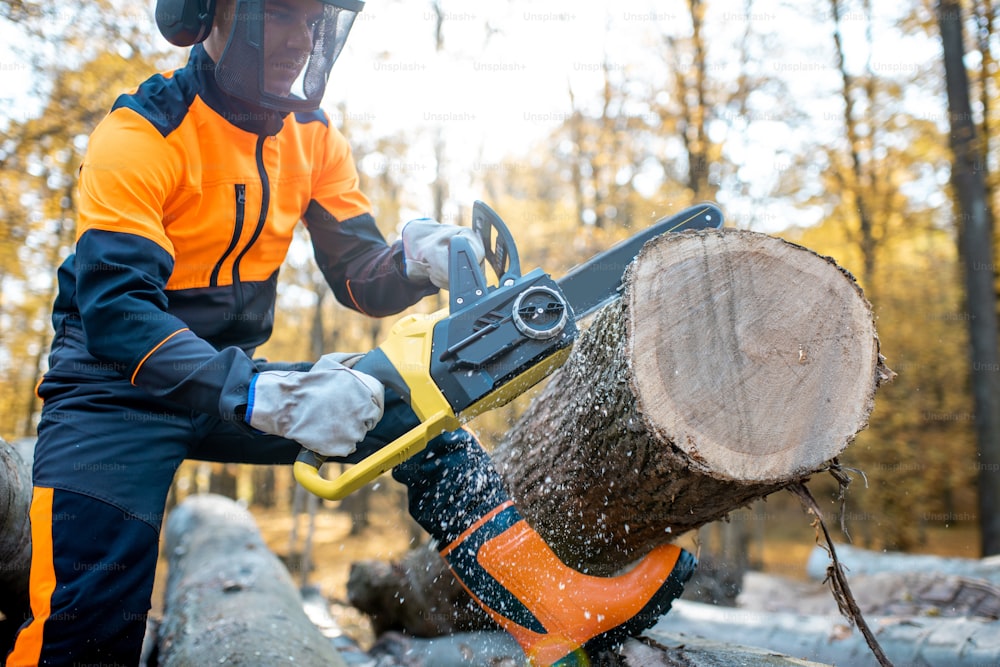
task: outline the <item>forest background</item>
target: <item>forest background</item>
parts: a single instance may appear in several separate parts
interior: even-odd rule
[[[548,1],[369,0],[335,69],[323,106],[350,140],[381,230],[392,241],[404,221],[421,215],[467,225],[473,200],[484,199],[505,219],[515,234],[526,270],[539,266],[557,277],[598,250],[667,214],[702,200],[720,203],[730,226],[775,234],[832,257],[857,277],[874,309],[883,352],[898,378],[880,390],[870,424],[840,461],[855,479],[842,508],[832,479],[814,479],[814,491],[828,502],[830,525],[842,522],[856,544],[872,548],[982,555],[980,490],[1000,488],[996,454],[985,457],[973,388],[978,377],[997,387],[995,328],[992,357],[970,353],[970,326],[983,318],[968,303],[966,285],[969,272],[990,275],[991,314],[996,315],[996,250],[971,267],[961,247],[968,221],[952,190],[951,125],[936,4],[922,0],[706,0]],[[0,0],[0,420],[0,436],[8,440],[33,436],[41,407],[32,390],[46,367],[56,267],[73,248],[76,204],[75,175],[92,129],[120,94],[152,73],[184,64],[186,52],[169,46],[155,31],[152,4],[110,0],[64,3]],[[366,319],[336,304],[314,264],[302,229],[282,270],[275,336],[258,354],[276,360],[314,359],[324,352],[366,350],[377,345],[393,320]],[[971,168],[985,182],[989,211],[997,204],[998,51],[994,0],[945,3],[962,23],[976,155]],[[298,509],[304,499],[286,470],[186,463],[177,476],[173,501],[198,490],[221,491],[257,508]],[[740,542],[748,550],[787,522],[796,502],[777,497],[733,514]],[[386,479],[341,503],[323,503],[319,511],[345,514],[356,532],[402,498],[393,481]],[[472,424],[486,443],[496,442],[531,395]],[[428,298],[414,310],[435,311],[445,301]]]

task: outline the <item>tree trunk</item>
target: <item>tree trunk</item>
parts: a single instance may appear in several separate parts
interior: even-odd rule
[[[837,67],[842,81],[841,96],[844,106],[844,124],[850,157],[850,181],[844,184],[845,189],[853,198],[859,225],[857,236],[850,232],[850,236],[854,237],[862,258],[861,280],[867,289],[873,289],[873,279],[877,241],[875,236],[871,203],[874,194],[873,187],[877,182],[870,175],[871,169],[862,156],[871,151],[866,149],[866,142],[871,143],[871,134],[877,129],[870,122],[870,118],[856,118],[856,100],[863,92],[865,96],[863,106],[870,106],[873,99],[867,86],[858,84],[846,65],[845,47],[841,29],[843,9],[839,0],[829,0],[834,23],[833,34]],[[868,136],[858,127],[868,124]],[[867,75],[869,81],[874,78],[869,71]],[[869,41],[869,50],[873,47]]]
[[[893,375],[882,363],[871,310],[852,276],[827,258],[780,239],[747,231],[723,230],[664,235],[647,244],[627,273],[623,297],[601,311],[577,343],[569,359],[534,401],[493,456],[522,512],[566,562],[595,573],[610,573],[678,535],[725,516],[731,511],[824,469],[867,424],[877,386]]]
[[[34,447],[34,439],[23,439],[10,444],[0,439],[0,612],[4,619],[0,624],[0,662],[7,653],[13,640],[13,635],[27,616],[29,609],[28,589],[31,551],[31,539],[29,513],[32,494],[32,480],[31,471]]]
[[[964,61],[964,35],[961,3],[956,0],[942,0],[938,7],[938,19],[942,40],[951,131],[950,142],[954,160],[951,179],[957,201],[960,254],[963,261],[968,315],[970,375],[975,407],[975,424],[979,458],[976,464],[979,475],[979,520],[983,556],[1000,554],[1000,460],[1000,351],[998,347],[997,295],[994,286],[995,265],[994,260],[993,222],[987,198],[984,170],[977,168],[981,139],[977,135],[970,102],[968,77]]]
[[[215,495],[190,496],[169,515],[164,536],[169,569],[166,587],[164,617],[159,629],[159,666],[164,667],[192,667],[217,664],[273,665],[286,664],[343,667],[344,663],[332,646],[305,614],[301,598],[284,566],[267,548],[251,515],[234,501]]]
[[[236,499],[238,494],[237,465],[225,463],[209,463],[211,474],[210,476],[208,493],[217,494],[232,499]]]
[[[252,505],[265,508],[275,508],[277,503],[276,477],[274,466],[262,465],[264,466],[254,466],[251,471],[253,488]]]

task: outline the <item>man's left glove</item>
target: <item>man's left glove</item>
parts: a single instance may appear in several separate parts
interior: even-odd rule
[[[482,241],[476,233],[470,228],[438,222],[427,218],[411,220],[404,226],[401,234],[403,243],[406,276],[413,282],[428,281],[440,289],[449,289],[449,256],[451,240],[460,235],[469,241],[476,256],[477,263],[482,263],[485,253]]]
[[[251,383],[245,421],[259,431],[292,439],[308,449],[327,457],[344,457],[355,451],[357,445],[384,415],[384,387],[376,378],[343,365],[357,360],[358,355],[329,354],[324,356],[308,371],[264,371],[257,373]]]

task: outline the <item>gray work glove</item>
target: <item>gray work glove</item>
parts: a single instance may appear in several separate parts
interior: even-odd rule
[[[442,289],[449,289],[449,252],[451,239],[460,235],[469,240],[476,256],[476,263],[481,264],[485,256],[485,252],[482,241],[476,233],[470,228],[438,222],[428,218],[419,218],[406,223],[401,234],[403,243],[406,277],[415,282],[429,281],[435,286]]]
[[[288,438],[323,456],[330,457],[344,457],[355,451],[357,445],[384,415],[384,387],[376,378],[348,367],[345,363],[352,365],[361,355],[328,354],[323,356],[309,371],[264,371],[255,375],[251,383],[245,421],[259,431]]]

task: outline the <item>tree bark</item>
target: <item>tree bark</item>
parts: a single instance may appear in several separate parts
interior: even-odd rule
[[[825,468],[867,424],[877,386],[893,375],[882,362],[870,306],[852,276],[829,259],[781,239],[737,229],[663,235],[647,244],[626,274],[623,297],[600,311],[567,360],[493,454],[495,461],[521,511],[566,562],[595,573],[611,573],[657,546]]]
[[[334,648],[305,614],[301,598],[284,566],[267,548],[251,515],[236,502],[218,495],[190,496],[169,515],[166,526],[165,545],[169,568],[165,597],[164,617],[159,629],[158,664],[162,667],[194,667],[213,664],[287,664],[343,667],[344,663]]]

